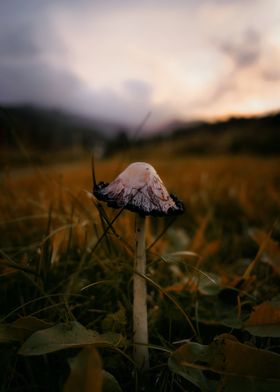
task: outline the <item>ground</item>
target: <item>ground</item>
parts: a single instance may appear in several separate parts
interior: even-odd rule
[[[77,162],[39,166],[30,165],[15,169],[7,166],[1,176],[0,215],[1,318],[0,331],[1,352],[0,361],[1,391],[60,390],[74,391],[82,381],[85,392],[91,383],[85,374],[88,365],[95,369],[93,391],[99,391],[102,383],[107,386],[111,382],[116,390],[130,391],[140,389],[141,380],[145,380],[143,389],[149,391],[216,390],[239,390],[240,386],[249,390],[279,390],[279,369],[280,285],[280,159],[275,157],[233,156],[203,157],[169,156],[153,151],[135,153],[135,160],[147,161],[154,166],[170,192],[175,193],[185,204],[185,213],[174,220],[170,218],[147,218],[147,272],[151,369],[145,376],[136,377],[132,357],[131,341],[132,333],[132,283],[134,248],[134,216],[131,212],[112,210],[97,202],[92,195],[91,158]],[[114,158],[95,161],[95,173],[98,181],[111,181],[132,161],[131,156],[123,154]],[[56,339],[56,346],[48,345]],[[224,357],[222,362],[212,359]],[[72,365],[70,374],[69,357]]]

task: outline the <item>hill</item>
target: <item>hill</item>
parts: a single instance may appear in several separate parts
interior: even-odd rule
[[[276,154],[280,154],[280,113],[276,113],[270,115],[247,118],[231,118],[227,120],[212,123],[206,122],[194,123],[193,125],[187,124],[177,124],[171,127],[165,139],[173,145],[174,152],[179,155],[184,154],[201,154],[224,153],[236,154],[237,153],[249,153],[265,155]]]
[[[16,164],[21,165],[25,164],[28,160],[34,163],[47,163],[51,160],[60,161],[72,159],[79,159],[83,155],[85,151],[92,152],[97,156],[104,156],[107,152],[109,146],[111,152],[116,138],[116,144],[120,144],[126,132],[121,125],[104,120],[87,118],[82,116],[56,110],[27,106],[11,106],[7,107],[0,107],[0,163],[6,165]]]
[[[47,163],[51,160],[56,161],[79,159],[85,151],[94,152],[96,157],[104,157],[113,155],[126,149],[134,159],[146,159],[152,154],[171,156],[225,154],[239,154],[276,155],[280,153],[280,113],[250,118],[231,118],[227,120],[214,122],[196,122],[190,123],[174,122],[162,129],[156,134],[146,133],[144,137],[141,132],[137,132],[137,138],[129,133],[125,127],[105,120],[91,119],[61,111],[24,106],[0,108],[0,128],[1,164],[23,164],[27,160],[22,156],[27,154],[33,163]]]

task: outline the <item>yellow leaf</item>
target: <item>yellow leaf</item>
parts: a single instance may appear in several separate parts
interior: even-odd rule
[[[265,336],[276,337],[280,336],[280,302],[265,302],[255,307],[249,318],[244,325],[245,329],[249,331],[252,334],[258,336]]]
[[[266,256],[265,261],[269,264],[278,275],[280,275],[280,248],[276,241],[271,238],[271,236],[273,229],[268,233],[266,233],[260,230],[251,230],[250,233],[251,236],[258,245],[259,247],[258,253],[245,272],[243,276],[244,279],[248,279],[260,258],[265,252]]]
[[[96,349],[93,345],[91,345],[79,351],[81,352],[75,357],[71,360],[70,365],[71,371],[69,376],[63,388],[63,392],[102,392],[103,376],[101,359]]]
[[[240,343],[233,335],[227,334],[222,334],[217,337],[209,346],[203,345],[197,343],[189,342],[177,349],[170,357],[179,365],[204,370],[208,370],[224,376],[240,377],[252,379],[267,379],[278,380],[278,385],[280,382],[279,370],[280,362],[280,355],[264,350],[259,349]]]

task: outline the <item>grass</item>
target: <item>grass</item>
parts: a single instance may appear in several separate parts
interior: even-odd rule
[[[148,218],[147,241],[148,270],[147,274],[151,368],[145,378],[136,374],[132,358],[132,283],[134,248],[133,213],[107,209],[90,196],[92,186],[90,160],[79,162],[4,172],[1,178],[0,213],[0,291],[1,295],[0,352],[0,391],[60,391],[65,384],[70,372],[68,360],[77,356],[80,347],[95,345],[91,339],[81,342],[79,332],[67,350],[61,341],[58,351],[53,352],[47,347],[44,355],[21,355],[17,352],[35,333],[65,323],[75,330],[76,322],[104,337],[106,344],[97,344],[103,368],[115,377],[123,391],[145,390],[154,391],[216,390],[226,383],[231,386],[226,369],[207,361],[203,365],[190,363],[189,355],[197,356],[198,348],[207,347],[212,350],[216,337],[226,333],[247,347],[256,349],[250,356],[280,353],[279,326],[280,188],[280,160],[276,158],[263,158],[243,156],[197,157],[180,157],[164,160],[160,154],[150,151],[147,156],[135,154],[136,159],[146,160],[154,165],[170,192],[176,193],[186,206],[185,214],[173,222],[164,218]],[[128,158],[117,158],[96,162],[97,181],[111,181],[132,160]],[[248,381],[235,363],[233,380],[238,387]],[[78,357],[85,369],[85,363],[97,363],[94,353]],[[248,369],[251,379],[256,380],[260,369]],[[279,379],[279,374],[269,374],[268,380]],[[236,344],[233,349],[240,355],[240,347]],[[257,321],[252,316],[258,310]],[[228,348],[222,354],[228,356]]]

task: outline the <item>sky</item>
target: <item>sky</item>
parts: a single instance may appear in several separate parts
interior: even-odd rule
[[[213,120],[235,115],[254,115],[280,110],[280,0],[98,0],[0,0],[0,104],[29,104],[70,111],[75,113],[134,126],[140,123],[150,112],[149,127],[159,127],[174,120],[189,121],[201,119]]]

